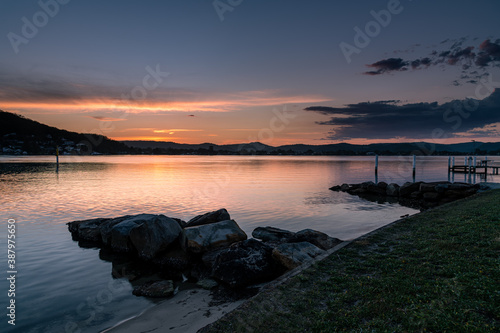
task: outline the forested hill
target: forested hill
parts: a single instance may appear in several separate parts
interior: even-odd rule
[[[0,153],[7,154],[55,154],[56,146],[59,146],[62,154],[121,154],[134,153],[138,150],[129,147],[124,144],[101,135],[91,134],[84,134],[63,130],[43,124],[16,114],[0,110]]]

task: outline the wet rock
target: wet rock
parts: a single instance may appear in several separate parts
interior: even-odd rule
[[[76,221],[67,223],[68,229],[72,234],[76,240],[85,240],[94,242],[99,243],[101,242],[101,225],[111,219],[105,218],[98,218],[94,219]]]
[[[195,217],[189,221],[188,221],[186,226],[184,227],[191,227],[209,224],[223,221],[230,220],[230,216],[226,209],[223,208],[216,211],[206,213]]]
[[[134,217],[131,215],[128,215],[119,217],[109,219],[103,223],[100,227],[101,237],[102,242],[106,245],[110,246],[111,244],[111,232],[113,227],[119,223],[120,223],[129,218],[130,218]]]
[[[399,185],[394,183],[390,183],[386,188],[386,195],[388,196],[395,197],[399,196]]]
[[[315,230],[309,229],[305,229],[294,234],[288,241],[289,243],[293,243],[308,242],[314,245],[323,250],[327,250],[332,248],[341,243],[343,241],[336,238],[331,237],[324,233]]]
[[[184,228],[182,235],[182,245],[184,250],[191,253],[199,254],[215,248],[228,246],[233,243],[247,239],[247,236],[234,220],[228,220],[204,225]]]
[[[419,189],[420,192],[424,193],[431,192],[435,192],[435,187],[436,185],[432,183],[421,183]]]
[[[303,264],[304,263],[312,260],[319,255],[324,253],[325,251],[308,242],[302,242],[298,243],[285,243],[280,245],[273,250],[272,254],[273,258],[279,262],[288,269],[292,269]]]
[[[212,279],[202,279],[196,283],[198,286],[204,289],[209,290],[214,288],[218,286],[219,285],[218,282]]]
[[[272,255],[273,249],[270,247],[254,239],[250,239],[235,244],[219,253],[213,265],[212,276],[217,279],[227,284],[232,287],[239,287],[253,284],[272,279],[278,276],[283,272],[283,268],[277,264]]]
[[[410,195],[414,192],[420,191],[419,190],[420,186],[422,182],[410,183],[412,182],[407,182],[399,188],[399,195],[402,197],[410,197]]]
[[[258,227],[252,232],[252,236],[257,239],[259,239],[263,241],[283,241],[288,239],[294,235],[294,233],[290,231],[273,227],[268,226],[266,227]]]
[[[144,259],[151,259],[160,252],[166,249],[174,243],[179,237],[182,231],[182,230],[178,222],[163,215],[152,215],[130,230],[130,239],[139,256]]]
[[[340,188],[341,191],[345,191],[349,190],[350,187],[349,184],[342,184]]]
[[[378,182],[377,184],[377,188],[378,187],[384,190],[385,191],[388,185],[386,182],[380,181],[382,182]]]
[[[137,296],[143,296],[155,298],[162,298],[169,297],[174,295],[174,286],[173,281],[169,280],[159,281],[150,283],[134,288],[133,294]]]
[[[111,238],[110,245],[113,250],[117,252],[134,252],[134,247],[130,239],[130,234],[131,230],[139,225],[140,220],[133,219],[129,219],[116,224],[111,230]]]
[[[423,193],[423,199],[429,201],[437,201],[441,198],[441,194],[436,192],[427,192]]]

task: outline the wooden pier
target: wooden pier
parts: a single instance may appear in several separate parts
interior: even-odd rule
[[[499,175],[500,165],[495,165],[491,164],[495,161],[489,160],[480,160],[477,163],[475,157],[472,163],[471,158],[469,158],[465,165],[449,165],[449,172],[453,173],[476,174],[480,174],[487,175],[488,171],[492,171],[488,174],[495,175]]]

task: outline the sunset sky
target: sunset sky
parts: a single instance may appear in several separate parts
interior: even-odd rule
[[[500,141],[500,2],[496,0],[458,1],[404,0],[313,1],[211,0],[133,1],[129,0],[5,0],[0,2],[0,109],[17,113],[46,124],[71,131],[99,133],[118,140],[148,140],[196,143],[210,142],[219,144],[258,141],[271,145],[302,143],[307,144],[428,141],[441,142]]]

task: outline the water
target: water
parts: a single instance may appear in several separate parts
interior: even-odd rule
[[[340,239],[352,239],[415,211],[396,204],[380,204],[366,201],[354,196],[327,190],[333,185],[374,180],[374,157],[311,157],[179,156],[96,156],[82,157],[62,156],[58,173],[54,164],[54,157],[11,157],[1,156],[0,161],[1,253],[6,253],[8,218],[16,220],[16,327],[7,324],[8,284],[5,277],[0,279],[0,287],[3,311],[0,332],[97,332],[141,312],[155,303],[149,299],[132,296],[132,287],[126,280],[112,278],[112,263],[100,259],[99,250],[81,248],[72,240],[65,223],[74,220],[144,213],[163,214],[188,220],[198,214],[224,207],[248,235],[258,226],[273,226],[295,231],[307,228],[317,229]],[[402,183],[411,180],[411,158],[380,157],[378,181]],[[416,180],[433,181],[447,180],[447,157],[420,157],[417,164]],[[3,277],[7,275],[6,257],[2,262]],[[464,181],[463,176],[457,176],[456,181]]]

